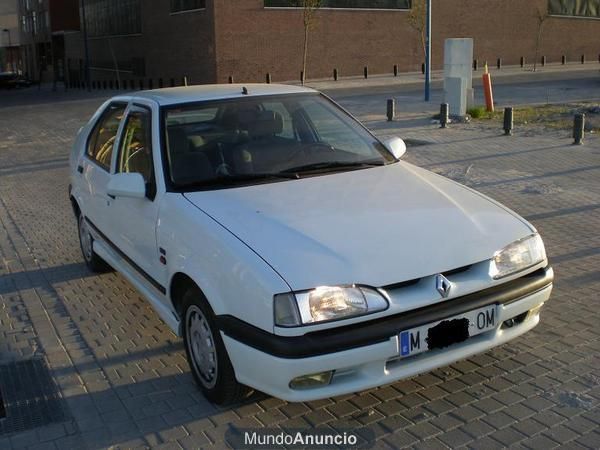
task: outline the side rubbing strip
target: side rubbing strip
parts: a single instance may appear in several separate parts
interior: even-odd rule
[[[139,266],[129,257],[123,252],[103,233],[86,217],[85,219],[88,224],[102,239],[106,243],[116,252],[134,269],[142,276],[156,289],[164,295],[166,294],[166,288],[153,278]]]

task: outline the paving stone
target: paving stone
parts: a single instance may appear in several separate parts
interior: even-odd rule
[[[471,436],[476,439],[491,433],[496,430],[495,428],[480,420],[476,420],[468,423],[460,428]]]
[[[575,439],[580,436],[580,434],[567,427],[563,425],[559,425],[543,432],[543,436],[544,435],[561,444],[565,444]]]
[[[466,432],[459,429],[455,429],[444,433],[437,438],[449,447],[454,449],[460,446],[466,445],[474,439],[468,434]]]
[[[513,428],[509,427],[495,432],[489,435],[489,437],[496,440],[505,446],[510,447],[527,437],[521,433]]]
[[[559,447],[559,444],[551,439],[544,436],[535,436],[529,438],[522,441],[522,445],[528,448],[533,449],[543,449],[545,450]]]

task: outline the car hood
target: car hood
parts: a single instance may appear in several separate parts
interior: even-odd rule
[[[479,194],[446,178],[404,162],[386,166],[266,184],[184,194],[188,200],[229,230],[251,248],[282,276],[293,290],[307,289],[322,285],[360,284],[383,286],[442,272],[489,259],[498,250],[510,243],[531,233],[533,228],[514,213]]]

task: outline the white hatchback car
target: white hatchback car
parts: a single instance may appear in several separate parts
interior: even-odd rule
[[[496,202],[464,186],[400,160],[406,148],[398,137],[383,143],[346,112],[322,94],[310,89],[281,85],[226,85],[163,89],[118,96],[106,102],[80,132],[72,150],[70,198],[78,221],[81,246],[86,263],[95,272],[114,267],[150,301],[164,322],[183,338],[192,372],[207,398],[218,403],[233,402],[254,388],[289,401],[306,401],[358,391],[418,374],[486,350],[521,335],[538,324],[540,309],[551,293],[553,277],[541,238],[531,224]]]

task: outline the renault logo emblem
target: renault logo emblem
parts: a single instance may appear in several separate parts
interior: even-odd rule
[[[436,288],[440,295],[445,298],[449,295],[452,285],[452,284],[444,275],[440,274],[439,273],[436,277]]]

